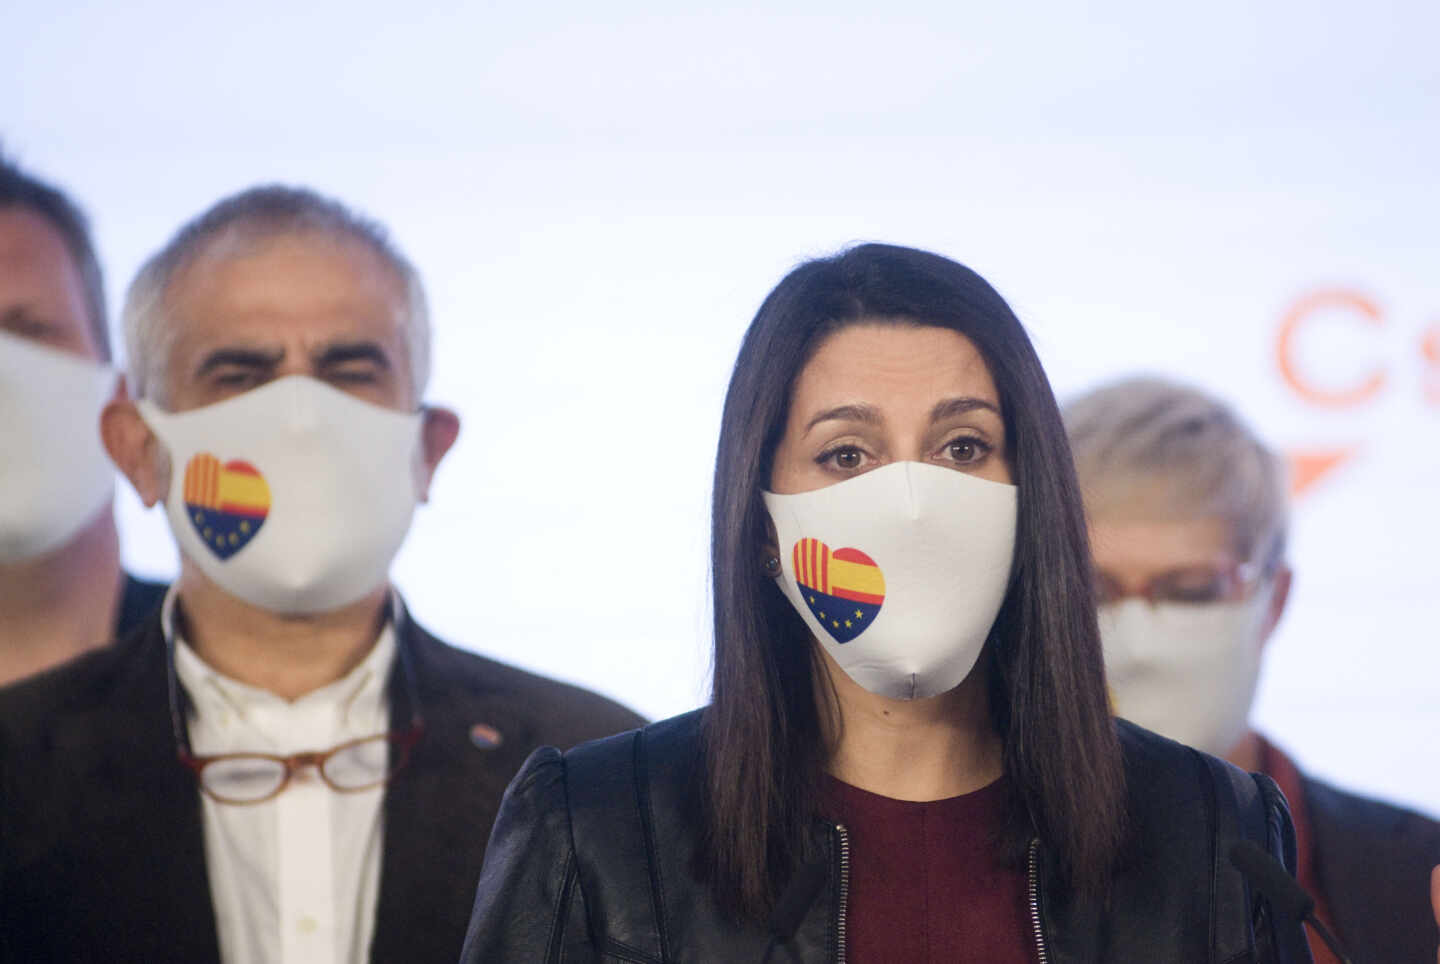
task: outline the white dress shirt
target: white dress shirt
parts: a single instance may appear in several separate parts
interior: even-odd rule
[[[206,864],[222,960],[228,964],[359,964],[367,962],[378,896],[382,835],[382,787],[351,793],[336,792],[309,768],[296,773],[279,796],[255,805],[224,804],[202,794]],[[188,739],[196,756],[252,751],[285,756],[303,752],[327,750],[345,741],[385,732],[390,727],[386,683],[396,654],[394,623],[388,623],[367,657],[345,677],[292,702],[224,676],[205,663],[183,639],[175,637],[176,673],[194,708],[188,719]],[[164,626],[173,632],[173,592],[165,601]]]

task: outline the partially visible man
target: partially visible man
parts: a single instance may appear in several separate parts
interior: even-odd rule
[[[376,225],[307,190],[263,186],[224,200],[187,225],[145,265],[129,290],[125,312],[131,398],[121,395],[103,413],[107,449],[148,506],[162,501],[181,552],[181,575],[158,612],[121,644],[0,694],[0,959],[10,961],[451,962],[458,956],[491,823],[508,781],[537,745],[566,746],[636,726],[640,718],[606,699],[451,648],[417,626],[388,582],[388,567],[460,426],[455,413],[422,403],[431,351],[425,301],[417,274]]]
[[[165,588],[123,573],[112,504],[114,471],[100,444],[99,414],[115,388],[102,277],[84,214],[65,194],[0,157],[0,665],[0,685],[40,671],[102,645],[127,632],[157,606]]]
[[[1193,388],[1154,378],[1131,378],[1101,387],[1073,401],[1064,412],[1085,499],[1098,582],[1102,637],[1116,714],[1276,780],[1291,804],[1299,850],[1299,881],[1317,900],[1317,914],[1337,931],[1358,962],[1429,961],[1440,941],[1429,900],[1431,868],[1440,862],[1440,825],[1419,814],[1345,792],[1303,774],[1289,758],[1248,724],[1261,666],[1261,652],[1285,609],[1292,577],[1285,550],[1288,525],[1284,470],[1280,461],[1225,404]],[[1336,960],[1318,939],[1311,938],[1311,951],[1319,964]]]

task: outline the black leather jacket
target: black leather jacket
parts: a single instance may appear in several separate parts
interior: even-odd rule
[[[697,832],[684,798],[700,771],[699,711],[560,753],[550,748],[536,751],[510,786],[491,836],[463,955],[463,962],[678,962],[845,961],[845,899],[848,883],[848,845],[844,827],[816,821],[818,852],[829,854],[829,876],[792,937],[782,942],[763,927],[728,921],[690,870]],[[1046,964],[1183,962],[1292,964],[1311,960],[1297,924],[1276,925],[1268,905],[1252,893],[1227,858],[1232,842],[1251,838],[1294,870],[1294,839],[1288,808],[1273,782],[1121,722],[1129,795],[1130,858],[1117,870],[1110,905],[1104,908],[1067,896],[1045,847],[1033,843],[1030,855],[1031,910],[1038,960]]]

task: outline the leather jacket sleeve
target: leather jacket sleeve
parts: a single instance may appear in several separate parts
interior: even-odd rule
[[[1267,901],[1257,895],[1255,899],[1258,908],[1256,912],[1256,941],[1261,960],[1273,960],[1279,964],[1311,964],[1312,959],[1303,925],[1277,917]],[[1297,843],[1287,803],[1278,786],[1270,777],[1262,774],[1251,774],[1259,788],[1266,815],[1266,850],[1284,865],[1292,877],[1296,876],[1298,866]]]
[[[1216,870],[1220,884],[1217,890],[1217,911],[1224,915],[1230,889],[1224,882],[1228,879],[1240,882],[1236,896],[1244,895],[1254,944],[1254,959],[1261,964],[1312,964],[1308,941],[1300,922],[1279,917],[1266,898],[1230,863],[1229,850],[1238,841],[1247,839],[1259,845],[1294,877],[1297,867],[1297,850],[1294,829],[1287,802],[1273,779],[1261,774],[1248,774],[1211,757],[1199,754],[1211,770],[1211,780],[1220,805],[1217,809]]]
[[[462,955],[464,964],[495,962],[573,962],[600,961],[589,938],[571,834],[563,755],[554,747],[544,747],[533,753],[507,790],[490,837]]]

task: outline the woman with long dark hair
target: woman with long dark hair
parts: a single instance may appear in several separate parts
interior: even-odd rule
[[[868,244],[796,268],[768,296],[744,338],[724,406],[712,501],[715,656],[712,702],[702,710],[566,752],[538,750],[512,784],[491,837],[464,956],[467,962],[616,960],[638,962],[791,960],[1048,962],[1306,960],[1297,924],[1280,925],[1226,857],[1235,843],[1250,840],[1283,861],[1294,860],[1290,818],[1273,784],[1109,717],[1081,501],[1056,400],[1025,332],[1003,299],[976,273],[934,253]]]

